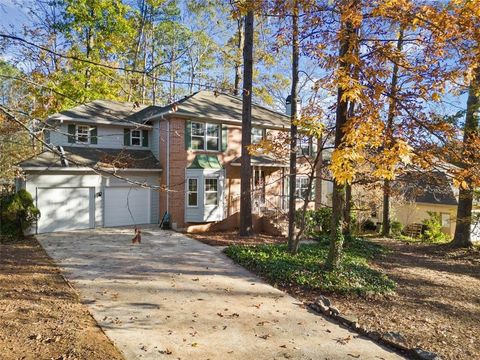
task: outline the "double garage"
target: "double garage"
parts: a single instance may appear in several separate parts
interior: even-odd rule
[[[43,233],[100,227],[109,227],[157,223],[159,214],[158,193],[155,189],[158,184],[159,174],[151,173],[122,173],[121,177],[144,184],[151,185],[143,187],[135,185],[114,177],[88,173],[89,172],[61,172],[43,173],[37,175],[33,173],[28,174],[22,186],[31,193],[37,206],[41,212],[41,216],[32,232]]]

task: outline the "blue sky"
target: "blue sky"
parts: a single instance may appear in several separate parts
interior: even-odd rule
[[[23,23],[27,21],[27,16],[22,12],[22,8],[19,6],[14,4],[14,2],[10,0],[0,0],[0,26],[8,29],[11,26],[19,27]]]
[[[10,31],[20,31],[23,24],[28,23],[28,15],[23,10],[22,6],[15,4],[14,0],[0,0],[0,28]],[[439,103],[431,104],[431,110],[441,114],[453,114],[461,110],[465,109],[467,100],[467,94],[465,93],[460,96],[451,94],[446,94],[443,99],[444,100],[440,105]],[[5,60],[9,60],[8,54],[0,54],[0,58],[4,58]]]

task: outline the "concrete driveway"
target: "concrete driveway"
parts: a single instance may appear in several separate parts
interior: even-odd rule
[[[299,301],[270,286],[223,255],[220,249],[203,244],[178,233],[151,229],[144,229],[142,245],[130,244],[132,229],[101,229],[39,235],[38,239],[51,257],[60,265],[67,279],[77,290],[98,323],[127,359],[368,359],[400,359],[401,357],[305,309]]]

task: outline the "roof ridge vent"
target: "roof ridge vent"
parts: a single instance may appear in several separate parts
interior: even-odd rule
[[[65,152],[63,146],[58,145],[57,148],[60,153],[60,158],[62,167],[69,167],[69,164],[67,158],[66,160]]]

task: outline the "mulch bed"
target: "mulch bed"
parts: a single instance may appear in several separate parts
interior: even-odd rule
[[[0,359],[93,359],[108,360],[123,359],[123,357],[101,330],[88,312],[85,306],[81,304],[75,291],[65,282],[58,269],[33,237],[20,241],[0,244]]]
[[[386,296],[374,296],[367,298],[350,295],[326,294],[343,314],[355,316],[362,327],[381,333],[391,332],[400,335],[405,346],[411,348],[420,348],[437,353],[444,359],[480,359],[480,348],[478,341],[480,330],[480,249],[462,250],[452,250],[444,245],[429,245],[418,243],[409,243],[388,239],[373,239],[391,251],[370,262],[372,267],[385,273],[398,284],[395,294]],[[224,246],[238,244],[285,243],[285,238],[276,238],[266,235],[256,235],[247,239],[239,237],[236,232],[225,233],[189,234],[191,237],[211,245]],[[301,288],[291,287],[282,289],[308,303],[312,302],[321,294]]]

